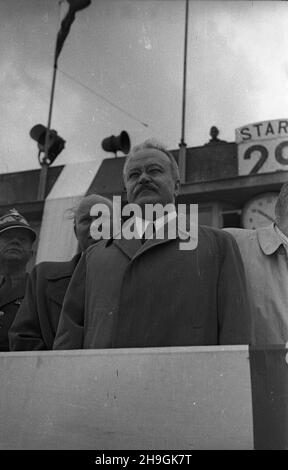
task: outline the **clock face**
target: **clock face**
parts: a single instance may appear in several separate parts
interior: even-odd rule
[[[242,226],[247,229],[255,229],[266,226],[270,225],[275,219],[275,205],[278,197],[278,193],[274,192],[270,192],[259,195],[255,197],[246,203],[242,211]]]

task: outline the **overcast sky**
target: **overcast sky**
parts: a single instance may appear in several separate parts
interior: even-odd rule
[[[101,149],[101,139],[112,134],[117,135],[124,129],[130,134],[132,146],[151,136],[156,137],[172,149],[177,148],[181,137],[181,118],[185,5],[185,0],[92,0],[91,5],[78,13],[59,58],[52,126],[66,141],[66,147],[54,164],[112,157]],[[188,67],[187,78],[186,140],[188,146],[202,145],[209,140],[209,128],[215,124],[220,130],[220,138],[230,141],[235,141],[235,128],[258,121],[288,117],[288,1],[189,1]],[[30,129],[37,123],[47,124],[51,84],[54,47],[57,33],[67,6],[57,0],[0,0],[1,27],[0,32],[1,51],[0,56],[0,149],[1,153],[0,172],[8,172],[38,167],[36,143],[29,136]],[[126,111],[128,115],[101,99],[99,95]]]

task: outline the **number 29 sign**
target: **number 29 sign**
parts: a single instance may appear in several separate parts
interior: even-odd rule
[[[264,121],[244,126],[235,130],[236,142],[238,149],[238,165],[239,175],[243,175],[274,172],[281,170],[288,170],[288,119],[277,119],[279,120]]]

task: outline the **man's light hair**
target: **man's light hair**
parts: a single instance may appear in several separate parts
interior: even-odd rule
[[[288,217],[288,182],[284,184],[283,185],[279,194],[275,207],[275,218],[277,225],[284,217]]]
[[[84,196],[83,196],[77,204],[65,210],[65,218],[68,219],[73,220],[74,231],[76,226],[76,221],[77,215],[81,205],[83,204],[83,202],[87,201],[91,202],[91,207],[92,209],[93,205],[100,204],[106,204],[112,212],[113,210],[113,205],[111,200],[101,195],[97,194],[92,194]]]
[[[175,181],[180,181],[180,177],[179,170],[177,163],[174,157],[161,142],[154,138],[151,138],[146,140],[142,143],[133,147],[130,152],[127,156],[123,169],[123,176],[124,182],[126,179],[127,166],[131,159],[136,156],[137,152],[147,149],[153,149],[158,150],[162,152],[169,158],[170,162],[171,169],[172,175]]]

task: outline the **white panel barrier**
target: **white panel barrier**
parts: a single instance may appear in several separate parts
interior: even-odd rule
[[[189,449],[253,449],[253,428],[251,386],[248,346],[222,347],[199,347],[132,349],[31,352],[13,352],[0,354],[1,393],[0,416],[0,449],[88,449],[99,450],[140,449],[144,450]]]

